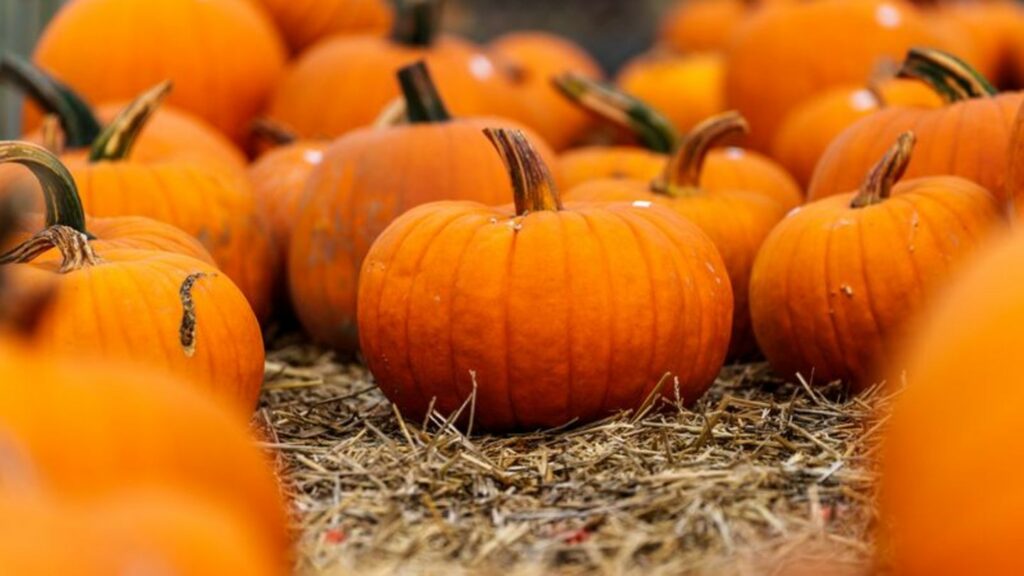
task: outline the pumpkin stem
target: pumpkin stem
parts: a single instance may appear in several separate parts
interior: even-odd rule
[[[59,118],[66,137],[66,145],[72,148],[88,148],[101,132],[102,126],[89,105],[73,90],[30,62],[12,53],[8,53],[0,57],[0,81],[10,82],[26,93],[29,97],[47,113],[54,114]]]
[[[679,148],[670,159],[662,176],[655,184],[656,191],[671,195],[679,195],[683,190],[699,188],[700,180],[707,154],[715,146],[721,144],[726,138],[748,133],[749,125],[743,116],[737,111],[729,111],[706,119],[693,128],[683,139]]]
[[[75,183],[71,174],[55,155],[39,146],[25,142],[0,142],[0,164],[9,163],[17,163],[25,166],[32,171],[39,182],[44,194],[47,227],[58,225],[70,228],[88,237],[85,215]]]
[[[925,83],[941,96],[946,103],[952,103],[974,98],[988,97],[997,94],[997,91],[984,76],[964,61],[948,53],[933,49],[913,48],[908,53],[898,73],[899,77],[915,79]]]
[[[893,187],[902,177],[910,162],[916,138],[913,132],[907,131],[899,135],[895,143],[872,169],[851,203],[851,208],[862,208],[882,202],[890,196]]]
[[[297,134],[291,129],[282,123],[266,118],[257,118],[250,123],[250,133],[252,137],[264,142],[267,142],[274,146],[286,146],[295,143],[298,139]]]
[[[57,248],[62,256],[62,260],[59,273],[64,274],[99,264],[103,261],[93,250],[86,235],[69,227],[59,225],[55,225],[40,231],[31,238],[9,252],[0,257],[0,265],[23,263],[27,263],[53,248]]]
[[[63,132],[60,126],[60,118],[52,114],[47,114],[44,118],[41,128],[41,134],[42,146],[47,150],[56,155],[61,155],[64,151]]]
[[[644,102],[609,85],[572,73],[566,73],[555,77],[552,81],[556,88],[573,103],[600,118],[631,132],[644,147],[655,152],[672,153],[678,141],[678,136],[670,120]]]
[[[398,97],[385,106],[373,123],[372,126],[377,129],[387,129],[406,124],[408,124],[406,108],[406,101],[404,97]]]
[[[443,0],[401,0],[398,4],[398,9],[392,32],[392,40],[397,43],[413,47],[428,47],[432,45],[439,31],[443,4]]]
[[[138,97],[113,120],[103,131],[93,144],[90,150],[89,162],[94,163],[105,161],[119,161],[127,159],[138,137],[146,126],[149,120],[172,89],[172,82],[164,81]]]
[[[444,102],[435,85],[425,62],[421,60],[413,64],[401,68],[397,74],[405,102],[405,114],[409,122],[413,124],[422,123],[438,123],[450,121],[452,117],[445,106]]]
[[[557,211],[562,209],[562,203],[547,166],[521,130],[486,128],[484,133],[495,147],[506,166],[512,182],[517,216],[523,216],[531,212],[544,211]]]

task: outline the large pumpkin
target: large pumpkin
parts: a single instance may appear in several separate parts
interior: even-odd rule
[[[620,89],[648,103],[672,121],[678,131],[687,132],[703,119],[725,110],[723,87],[725,71],[725,59],[719,54],[707,53],[687,55],[653,54],[643,55],[627,63],[617,77],[616,84]]]
[[[165,80],[172,80],[177,88],[170,100],[171,104],[200,116],[238,142],[244,139],[249,121],[259,112],[284,66],[285,53],[281,41],[268,18],[248,0],[147,0],[144,5],[135,0],[78,0],[66,4],[46,28],[35,49],[34,60],[93,102],[105,102],[129,99],[148,87]],[[26,126],[33,128],[38,124],[34,116],[30,116]]]
[[[1016,131],[1015,119],[1024,99],[1024,93],[997,93],[985,79],[959,59],[937,51],[911,50],[900,73],[929,82],[949,104],[937,109],[889,107],[858,121],[842,133],[829,147],[819,161],[810,185],[809,198],[815,199],[855,188],[862,176],[885,151],[884,142],[893,140],[902,131],[913,130],[918,137],[917,151],[907,170],[907,176],[956,175],[975,181],[1005,201],[1014,194],[1007,182],[1011,163],[1008,152],[1011,140]]]
[[[864,82],[883,57],[898,60],[910,47],[921,46],[944,48],[949,45],[912,6],[895,0],[824,0],[812,2],[793,2],[757,12],[741,26],[727,52],[725,98],[727,106],[738,109],[751,123],[750,143],[756,150],[767,151],[779,125],[792,108],[825,89]]]
[[[881,561],[893,567],[892,573],[904,576],[999,574],[1024,573],[1018,528],[1024,524],[1024,492],[994,484],[1023,474],[1024,424],[1018,409],[1024,401],[1024,373],[1015,362],[1024,333],[1024,299],[1020,288],[1024,280],[1024,236],[1019,231],[971,263],[919,328],[907,351],[891,364],[890,379],[907,384],[894,406],[884,445],[880,495],[882,518],[881,542],[888,553]]]
[[[869,173],[858,192],[844,192],[804,206],[781,222],[765,242],[756,261],[750,281],[750,304],[754,330],[762,351],[778,374],[788,378],[798,374],[819,384],[842,380],[857,390],[878,382],[880,368],[889,358],[891,347],[899,341],[909,321],[966,256],[970,255],[1000,222],[999,204],[987,190],[968,180],[951,176],[937,176],[897,182],[909,164],[914,137],[906,132]]]
[[[326,38],[338,35],[383,34],[390,30],[394,16],[391,4],[388,0],[254,0],[269,12],[293,52],[298,53]]]
[[[489,125],[519,127],[515,122],[498,119],[452,119],[422,64],[404,68],[398,77],[405,93],[410,124],[386,129],[364,129],[340,138],[325,151],[322,163],[312,174],[292,233],[288,261],[289,287],[293,305],[304,327],[313,337],[342,351],[356,349],[356,296],[359,269],[372,242],[397,216],[416,205],[439,200],[473,200],[496,205],[511,195],[506,170],[480,130]],[[554,158],[549,149],[545,157]]]
[[[527,430],[594,421],[620,410],[639,408],[661,381],[663,394],[690,404],[699,398],[712,383],[724,360],[731,317],[731,292],[723,264],[710,240],[692,225],[663,209],[648,205],[562,206],[547,171],[520,131],[490,131],[508,165],[514,190],[515,207],[490,207],[471,202],[443,202],[422,206],[403,215],[381,236],[367,256],[360,284],[359,321],[363,354],[380,387],[406,417],[421,419],[431,406],[443,414],[455,414],[465,402],[472,402],[473,427],[491,430]]]
[[[604,76],[600,66],[585,50],[568,40],[555,35],[541,32],[520,32],[506,34],[489,43],[489,52],[509,75],[512,83],[511,93],[521,106],[509,110],[508,116],[532,128],[556,150],[563,150],[582,140],[591,126],[591,119],[587,114],[565,101],[552,84],[552,79],[561,74],[573,72],[596,80]]]
[[[338,37],[326,40],[303,54],[291,67],[277,87],[268,111],[269,118],[292,128],[301,138],[335,137],[371,124],[400,93],[393,76],[401,68],[422,59],[427,61],[451,110],[458,115],[475,115],[507,112],[511,107],[510,83],[503,71],[478,47],[460,38],[448,36],[438,37],[436,29],[441,0],[404,0],[398,15],[394,37],[389,39],[370,36]]]
[[[755,348],[747,300],[747,287],[753,262],[762,242],[778,221],[784,217],[788,208],[761,191],[745,187],[733,188],[728,187],[702,188],[701,183],[708,151],[714,143],[728,136],[744,132],[747,126],[739,114],[727,113],[707,120],[696,128],[682,143],[679,150],[664,169],[664,175],[653,182],[646,180],[594,180],[571,190],[567,194],[567,200],[586,202],[653,202],[667,206],[699,227],[710,237],[722,257],[733,288],[734,308],[730,357],[742,357],[751,354]]]

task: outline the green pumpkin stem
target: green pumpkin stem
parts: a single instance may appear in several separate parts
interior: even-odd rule
[[[23,165],[33,172],[44,192],[46,227],[58,225],[67,227],[87,236],[86,221],[85,215],[76,185],[71,174],[55,155],[39,146],[25,142],[0,142],[0,164],[15,163]]]
[[[103,261],[93,250],[86,235],[67,226],[55,225],[44,229],[9,252],[0,257],[0,265],[27,263],[53,248],[57,248],[63,257],[58,273],[64,274],[99,264]]]
[[[298,135],[288,127],[281,123],[267,118],[258,118],[250,123],[250,132],[251,136],[263,142],[267,142],[274,146],[286,146],[295,143],[298,139]]]
[[[872,169],[851,203],[851,208],[862,208],[879,203],[890,197],[893,187],[903,176],[910,162],[916,139],[913,132],[907,131],[899,135],[895,143]]]
[[[507,168],[512,182],[517,216],[523,216],[531,212],[544,211],[557,211],[562,209],[562,203],[547,166],[521,130],[486,128],[484,133],[495,147]]]
[[[0,57],[0,81],[10,82],[26,93],[31,99],[47,113],[56,115],[60,120],[66,139],[66,145],[71,148],[88,148],[101,132],[102,126],[89,104],[70,88],[30,62],[12,53],[8,53]]]
[[[420,61],[402,68],[397,73],[398,79],[405,101],[405,113],[407,120],[411,123],[437,123],[446,122],[452,119],[424,61]]]
[[[990,97],[998,92],[984,76],[964,61],[948,53],[933,49],[913,48],[908,53],[898,73],[899,77],[915,79],[928,84],[947,104],[974,98]]]
[[[655,184],[656,191],[673,196],[682,194],[684,190],[691,190],[699,188],[701,175],[707,155],[712,148],[724,142],[727,138],[748,133],[749,125],[740,112],[730,111],[709,118],[696,125],[683,139],[677,151],[670,159],[661,178]]]
[[[139,96],[108,125],[94,142],[90,150],[89,161],[93,163],[105,161],[120,161],[128,158],[138,137],[146,126],[149,120],[172,89],[172,82],[164,81]]]
[[[443,0],[400,0],[392,33],[392,40],[397,43],[413,47],[430,47],[434,42],[439,31],[443,6]]]
[[[647,149],[662,153],[671,153],[675,148],[679,138],[671,121],[643,101],[603,83],[572,73],[566,73],[553,78],[552,82],[564,96],[575,104],[602,119],[627,130]]]

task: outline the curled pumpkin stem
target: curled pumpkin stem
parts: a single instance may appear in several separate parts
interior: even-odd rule
[[[975,98],[991,97],[998,92],[984,76],[964,61],[951,54],[938,50],[922,48],[913,48],[908,53],[898,73],[899,77],[915,79],[928,84],[947,104]]]
[[[535,211],[557,211],[563,208],[558,192],[553,183],[549,170],[535,149],[530,143],[521,130],[488,128],[483,131],[499,153],[508,170],[513,185],[516,213],[519,217]]]
[[[425,62],[421,60],[399,69],[397,76],[405,101],[405,115],[410,123],[438,123],[448,121],[452,118],[440,94],[435,85]]]
[[[0,164],[15,163],[23,165],[34,173],[44,194],[47,227],[57,225],[69,227],[89,237],[86,227],[86,220],[77,187],[71,174],[55,155],[40,146],[24,142],[0,142]]]
[[[893,187],[903,176],[910,162],[916,141],[916,137],[913,132],[908,131],[899,135],[895,144],[890,148],[879,162],[873,167],[858,193],[851,202],[851,208],[862,208],[879,203],[890,197]]]
[[[162,102],[170,92],[173,86],[170,81],[164,81],[142,94],[117,116],[111,124],[107,126],[93,144],[90,150],[89,161],[93,163],[104,161],[117,161],[127,159],[138,137]]]
[[[706,119],[693,128],[684,138],[678,150],[669,161],[661,179],[653,184],[656,191],[671,195],[681,194],[685,190],[698,188],[706,157],[712,148],[721,144],[728,138],[749,133],[749,124],[739,112],[729,111]]]
[[[64,274],[99,264],[103,261],[93,250],[86,235],[67,226],[55,225],[47,228],[37,233],[31,238],[0,257],[0,265],[31,262],[44,253],[53,248],[58,248],[63,258],[58,272]]]
[[[678,136],[670,120],[642,101],[632,96],[605,84],[573,73],[566,73],[555,77],[552,81],[555,87],[567,98],[575,104],[602,119],[629,131],[646,148],[656,152],[669,153],[674,150],[678,141]]]

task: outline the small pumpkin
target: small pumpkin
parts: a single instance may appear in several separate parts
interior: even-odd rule
[[[710,53],[679,55],[651,53],[636,58],[626,64],[617,77],[616,84],[621,90],[646,102],[670,119],[678,131],[687,132],[703,119],[726,110],[724,95],[725,60],[720,54]]]
[[[520,131],[488,130],[509,169],[516,208],[490,207],[472,202],[440,202],[413,209],[394,222],[374,244],[364,265],[359,294],[359,326],[363,354],[378,384],[405,417],[420,418],[432,407],[443,414],[455,414],[466,401],[473,401],[473,427],[490,430],[527,430],[594,421],[620,410],[639,408],[669,374],[677,379],[663,387],[662,393],[691,404],[704,394],[720,370],[726,352],[731,314],[731,291],[722,261],[708,238],[695,227],[665,210],[651,205],[562,206],[544,164]]]
[[[809,198],[816,199],[856,187],[858,179],[886,149],[883,142],[893,140],[900,132],[912,129],[917,136],[917,153],[907,169],[907,176],[954,175],[973,180],[995,194],[1000,200],[1007,201],[1013,194],[1008,177],[1011,163],[1008,152],[1011,139],[1016,132],[1015,120],[1024,98],[1024,93],[1016,92],[999,94],[983,77],[961,60],[939,51],[914,49],[909,52],[900,73],[929,83],[946,101],[948,105],[935,109],[889,107],[858,121],[843,132],[828,148],[817,165],[809,189]]]
[[[1024,494],[1017,490],[996,488],[991,479],[1016,478],[1024,471],[1019,456],[1024,450],[1024,424],[1018,410],[1024,399],[1024,373],[1015,361],[1024,332],[1024,301],[1020,288],[1024,279],[1024,237],[1019,230],[975,258],[919,325],[909,346],[889,368],[890,379],[907,384],[896,401],[886,432],[881,470],[881,539],[887,552],[882,561],[893,568],[893,574],[966,576],[978,574],[1016,574],[1024,571],[1017,529],[1024,521]]]
[[[713,189],[702,187],[704,166],[711,146],[726,137],[744,133],[747,125],[737,113],[727,113],[709,119],[697,127],[685,140],[665,168],[662,176],[653,182],[646,180],[597,180],[586,183],[567,192],[567,200],[584,202],[651,202],[667,206],[703,230],[711,239],[721,255],[733,288],[734,304],[730,357],[736,358],[748,356],[755,350],[747,302],[747,288],[754,259],[765,237],[785,215],[788,208],[765,194],[743,188],[717,187]]]
[[[888,106],[906,106],[932,109],[942,105],[942,99],[925,84],[914,80],[890,79],[863,87],[846,86],[830,89],[806,100],[791,111],[777,130],[771,146],[771,157],[781,163],[797,180],[805,188],[809,185],[816,165],[830,144],[848,127],[860,119],[870,115]]]
[[[170,103],[205,119],[237,142],[244,141],[249,121],[259,112],[285,64],[285,50],[268,17],[248,0],[148,0],[143,11],[136,0],[79,0],[65,5],[45,29],[35,49],[34,58],[36,63],[65,82],[92,102],[109,102],[129,99],[148,87],[169,79],[177,86]],[[38,125],[38,117],[29,113],[25,125],[32,129]],[[97,31],[102,31],[102,41],[97,40]]]
[[[951,276],[952,272],[999,226],[1001,219],[998,203],[990,192],[971,181],[952,176],[934,176],[898,182],[911,162],[914,134],[906,131],[872,169],[858,191],[842,193],[806,205],[783,220],[763,244],[750,279],[750,306],[754,331],[761,349],[774,369],[783,378],[799,374],[820,384],[842,379],[857,391],[877,382],[880,368],[889,360],[890,348],[899,341],[914,315]]]
[[[499,68],[480,48],[461,38],[438,35],[441,0],[401,0],[392,38],[380,38],[371,36],[337,37],[322,42],[299,57],[292,65],[276,88],[267,113],[270,119],[292,128],[300,137],[310,139],[331,138],[371,125],[385,107],[401,95],[394,82],[394,74],[401,68],[422,59],[428,62],[443,91],[445,100],[456,115],[502,114],[514,107],[509,94],[510,82]]]
[[[767,151],[782,121],[793,108],[826,89],[863,82],[883,57],[898,61],[910,47],[919,46],[947,49],[953,43],[934,28],[913,6],[896,0],[824,0],[812,2],[793,2],[757,12],[741,26],[728,50],[725,80],[725,104],[741,112],[751,123],[750,146],[758,151]]]
[[[676,3],[664,17],[659,33],[659,42],[667,48],[679,53],[704,52],[720,51],[725,49],[735,29],[746,19],[753,3],[746,0],[684,0]]]
[[[607,179],[654,180],[663,175],[671,153],[679,148],[680,137],[666,118],[646,103],[628,94],[579,76],[563,75],[555,80],[566,96],[602,119],[629,133],[638,146],[591,146],[562,153],[558,161],[559,183],[570,190],[588,181]],[[767,194],[787,208],[795,207],[803,202],[803,193],[795,181],[782,167],[763,155],[737,147],[713,148],[718,142],[708,142],[709,149],[702,152],[699,186],[709,191],[742,189]],[[692,140],[697,137],[692,133],[686,137]]]
[[[297,314],[308,334],[340,351],[353,351],[357,345],[355,312],[359,269],[374,239],[398,216],[416,205],[439,200],[474,200],[495,205],[509,197],[510,189],[505,168],[492,151],[481,131],[487,125],[522,127],[510,120],[479,118],[452,118],[436,90],[424,62],[401,69],[399,76],[410,124],[383,129],[363,129],[340,138],[325,151],[322,163],[311,175],[292,234],[288,260],[289,290]],[[554,153],[546,149],[544,156],[553,159]]]
[[[388,0],[255,0],[270,14],[293,53],[300,53],[307,48],[327,38],[338,35],[382,35],[387,33],[391,28],[394,17],[394,12]]]
[[[510,112],[508,116],[532,128],[557,151],[561,151],[583,140],[592,123],[591,117],[565,100],[551,83],[553,78],[564,73],[573,73],[596,79],[604,77],[600,65],[581,47],[564,38],[545,32],[516,32],[502,35],[489,44],[488,51],[511,78],[513,95],[521,104],[519,111]]]

